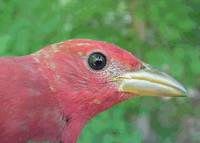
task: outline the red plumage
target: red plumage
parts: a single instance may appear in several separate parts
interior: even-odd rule
[[[25,143],[33,141],[35,143],[44,141],[54,143],[75,143],[84,125],[89,119],[113,105],[131,97],[132,97],[132,94],[120,91],[118,82],[113,81],[114,78],[132,71],[137,71],[143,68],[143,63],[127,51],[123,50],[112,44],[92,40],[78,39],[55,44],[49,46],[34,54],[22,57],[6,57],[0,58],[0,143]],[[107,64],[105,68],[100,71],[95,71],[90,68],[87,62],[89,55],[94,52],[102,52],[107,58]]]

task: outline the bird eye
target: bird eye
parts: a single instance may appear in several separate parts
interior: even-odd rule
[[[106,65],[107,62],[106,57],[106,56],[99,52],[94,52],[96,53],[91,53],[93,54],[89,55],[88,62],[89,66],[93,69],[95,70],[99,70],[103,69]]]

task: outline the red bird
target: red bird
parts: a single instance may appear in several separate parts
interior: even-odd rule
[[[114,45],[105,42],[82,39],[77,39],[51,45],[31,55],[20,57],[0,57],[0,143],[39,143],[43,142],[56,143],[75,143],[80,133],[86,122],[97,114],[105,110],[118,103],[131,98],[137,95],[179,96],[185,95],[186,91],[183,86],[172,78],[165,74],[153,69],[128,52]]]

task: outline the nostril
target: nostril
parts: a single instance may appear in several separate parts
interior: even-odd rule
[[[146,69],[146,66],[142,64],[140,67],[140,70]]]

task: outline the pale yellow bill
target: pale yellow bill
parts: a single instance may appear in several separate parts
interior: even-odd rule
[[[118,82],[119,86],[119,90],[122,92],[132,93],[138,95],[157,96],[186,96],[187,94],[187,92],[185,88],[177,81],[175,79],[164,73],[154,69],[149,66],[145,65],[145,68],[142,69],[138,71],[136,71],[125,73],[125,74],[115,78],[114,80]]]

